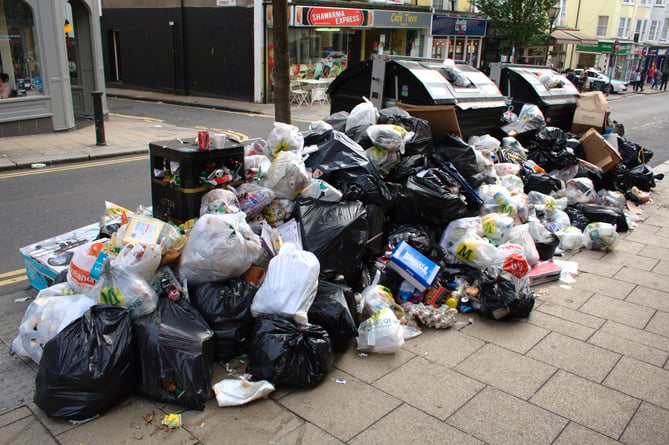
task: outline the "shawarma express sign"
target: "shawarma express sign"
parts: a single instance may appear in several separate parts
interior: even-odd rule
[[[370,26],[389,28],[430,28],[431,14],[415,12],[361,9],[330,7],[316,7],[294,6],[294,26],[335,27],[372,27]]]

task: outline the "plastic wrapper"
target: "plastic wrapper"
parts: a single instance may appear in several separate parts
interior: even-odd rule
[[[158,298],[154,290],[143,277],[127,267],[118,264],[113,265],[108,258],[103,265],[99,280],[91,292],[94,299],[103,304],[110,304],[124,306],[130,310],[130,314],[132,318],[137,318],[142,317],[151,313],[156,309]]]
[[[618,236],[616,226],[611,224],[599,222],[587,224],[583,232],[583,241],[585,249],[594,250],[599,250],[610,251],[614,249],[618,241]]]
[[[485,238],[479,236],[471,232],[466,234],[458,240],[447,240],[445,249],[453,255],[461,263],[475,267],[479,269],[483,269],[489,266],[494,259],[498,249]]]
[[[358,127],[367,127],[376,124],[379,114],[378,110],[374,106],[367,98],[363,98],[365,101],[357,105],[352,109],[346,121],[345,132],[347,133],[352,129]]]
[[[530,266],[524,254],[524,248],[518,245],[508,243],[499,247],[496,255],[492,263],[492,266],[500,268],[510,275],[516,285],[516,289],[519,290],[529,286],[529,274]]]
[[[128,309],[119,306],[99,305],[92,307],[46,343],[35,382],[36,386],[34,401],[49,417],[83,420],[91,418],[114,406],[133,391],[136,381],[136,356],[134,335]]]
[[[290,218],[295,205],[294,201],[283,198],[273,199],[270,204],[263,208],[261,213],[264,219],[269,223],[275,225]]]
[[[302,241],[305,249],[315,254],[319,261],[321,277],[328,279],[334,279],[336,275],[341,274],[348,278],[354,278],[359,274],[363,258],[365,254],[365,247],[369,237],[369,226],[366,208],[361,202],[351,201],[347,202],[331,203],[316,201],[299,201],[295,212],[302,229]]]
[[[118,255],[110,260],[112,266],[118,266],[132,271],[138,274],[148,282],[151,281],[161,263],[161,246],[154,244],[145,245],[141,243],[131,243],[125,245],[118,254]]]
[[[591,179],[587,178],[574,178],[566,182],[566,194],[568,199],[569,205],[572,205],[580,203],[588,203],[596,201],[597,195],[594,185]]]
[[[98,280],[90,275],[94,265],[103,248],[104,241],[94,241],[80,246],[75,250],[69,265],[67,280],[68,284],[72,290],[79,294],[89,294]]]
[[[532,266],[536,264],[540,261],[540,257],[534,241],[529,231],[529,224],[522,224],[512,228],[509,234],[508,242],[513,244],[520,245],[523,249],[525,257],[529,264]]]
[[[212,213],[235,213],[241,211],[236,195],[235,191],[227,189],[217,188],[205,193],[201,200],[200,215]]]
[[[286,243],[281,248],[278,255],[270,260],[264,281],[254,298],[251,308],[251,313],[255,318],[262,314],[275,314],[287,317],[292,317],[297,323],[308,323],[307,314],[316,296],[318,284],[318,276],[320,272],[320,264],[317,257],[313,253],[297,249],[292,243]]]
[[[239,379],[225,379],[215,384],[212,388],[216,397],[218,407],[238,406],[246,404],[254,400],[266,397],[276,389],[270,382],[262,380],[254,382],[246,380],[243,376]]]
[[[514,219],[504,214],[495,213],[491,213],[481,217],[481,222],[484,236],[493,244],[497,246],[505,243],[509,235],[511,229],[514,225]]]
[[[295,199],[300,191],[310,184],[311,177],[307,172],[303,161],[300,154],[290,151],[281,151],[275,158],[272,163],[266,176],[263,181],[263,185],[272,189],[275,193],[275,197],[282,198]]]
[[[584,203],[582,204],[576,204],[574,207],[581,212],[586,217],[589,222],[602,222],[617,226],[618,232],[627,232],[629,228],[626,217],[623,211],[616,207],[612,207],[591,203]]]
[[[212,367],[214,359],[214,335],[201,315],[185,300],[172,301],[168,298],[161,298],[158,304],[157,310],[148,316],[133,320],[133,327],[137,341],[138,357],[138,375],[137,392],[141,395],[162,402],[182,405],[190,409],[203,410],[209,395],[212,379]]]
[[[309,198],[329,202],[337,202],[341,200],[343,196],[341,192],[326,182],[320,179],[312,179],[309,185],[299,192],[302,197]]]
[[[401,154],[397,151],[392,151],[383,147],[372,146],[364,151],[370,160],[379,170],[384,175],[388,175],[393,168],[401,162]]]
[[[261,247],[259,239],[253,232],[248,224],[244,213],[204,215],[195,223],[185,247],[180,257],[179,272],[182,282],[187,279],[190,284],[198,284],[241,276],[252,264],[260,252]]]
[[[512,175],[517,176],[520,172],[520,165],[513,163],[505,162],[507,163],[498,163],[494,164],[495,173],[501,177],[507,175]]]
[[[545,261],[551,258],[559,244],[559,238],[539,221],[532,220],[528,222],[528,229],[531,236],[534,241],[537,250],[539,254],[539,258],[541,261]]]
[[[39,364],[45,344],[74,320],[78,318],[92,306],[96,303],[92,298],[78,294],[62,296],[56,296],[48,295],[59,290],[49,290],[53,287],[70,289],[65,282],[45,289],[39,292],[35,300],[30,303],[19,326],[19,332],[12,344],[11,350],[21,357],[31,358],[35,363]]]
[[[331,342],[328,334],[322,327],[311,324],[300,324],[287,319],[276,316],[264,316],[257,318],[248,359],[247,373],[251,374],[255,380],[266,380],[277,386],[283,385],[293,387],[307,388],[317,386],[329,372],[333,365],[334,360]]]
[[[321,281],[319,284],[316,297],[308,312],[308,316],[310,323],[323,327],[327,331],[331,341],[334,352],[342,352],[346,350],[351,339],[357,336],[357,328],[352,314],[350,310],[350,304],[354,302],[352,289],[343,285]]]
[[[560,240],[560,248],[566,251],[573,250],[577,250],[583,247],[584,241],[583,234],[581,230],[576,227],[572,226],[568,226],[556,233]]]
[[[506,134],[521,134],[542,129],[545,125],[545,119],[541,111],[538,106],[529,104],[524,104],[518,116],[517,120],[509,124],[503,126],[502,129]]]
[[[480,136],[473,136],[468,140],[468,144],[472,146],[476,149],[490,154],[494,154],[501,146],[501,142],[497,139],[487,134]]]
[[[304,137],[299,133],[299,129],[295,126],[280,122],[275,122],[274,127],[270,132],[267,139],[267,149],[276,157],[281,151],[293,151],[300,152],[304,145]]]
[[[481,306],[480,311],[483,316],[494,319],[523,318],[527,318],[534,307],[534,297],[528,287],[518,288],[513,278],[508,272],[496,267],[492,267],[482,271],[479,287],[480,291],[478,297]]]
[[[244,183],[237,187],[236,192],[236,198],[241,212],[245,213],[247,218],[253,218],[262,212],[264,208],[270,204],[275,198],[275,193],[271,188],[265,187],[252,183]]]
[[[571,222],[569,216],[566,212],[556,209],[547,208],[543,219],[541,220],[546,228],[553,232],[557,232],[571,225]]]
[[[627,202],[624,194],[618,191],[613,191],[602,189],[597,192],[597,199],[595,203],[611,207],[615,207],[623,210],[626,208]]]
[[[412,138],[414,134],[397,125],[377,124],[367,128],[367,134],[371,141],[375,146],[384,148],[390,151],[397,152],[404,154],[406,142]]]
[[[403,327],[390,307],[384,307],[374,313],[368,318],[360,323],[358,329],[357,346],[357,350],[363,352],[384,353],[388,354],[396,352],[404,343],[404,338]]]

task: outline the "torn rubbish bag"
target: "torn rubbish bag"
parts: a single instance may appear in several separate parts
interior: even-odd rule
[[[215,348],[216,362],[226,362],[231,359],[247,352],[253,330],[254,320],[250,312],[250,307],[258,289],[239,278],[235,278],[227,280],[209,283],[191,287],[189,291],[190,300],[194,307],[200,312],[215,335]]]
[[[136,382],[136,370],[135,339],[128,309],[120,306],[108,305],[98,305],[92,307],[81,317],[75,320],[45,345],[36,380],[35,403],[50,417],[78,420],[90,419],[115,405],[132,391]]]
[[[357,336],[357,329],[350,308],[352,304],[355,308],[355,302],[352,289],[347,286],[324,281],[320,281],[316,298],[308,313],[310,323],[323,327],[329,334],[332,343],[333,351],[338,352],[345,351],[349,343],[350,339]]]
[[[213,341],[214,335],[201,315],[184,299],[173,301],[168,298],[161,298],[154,313],[133,321],[133,326],[137,340],[138,362],[138,371],[137,392],[141,395],[158,401],[186,406],[190,409],[203,410],[209,394],[212,381],[212,367],[214,359]]]
[[[255,380],[266,380],[277,386],[281,385],[304,388],[317,386],[329,372],[334,362],[332,346],[329,336],[324,328],[311,324],[299,324],[288,319],[277,316],[264,316],[257,319],[248,359],[247,373],[251,374]]]

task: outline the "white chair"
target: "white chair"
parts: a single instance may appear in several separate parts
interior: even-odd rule
[[[307,103],[308,97],[309,92],[307,90],[303,90],[298,83],[291,83],[290,88],[290,100],[291,104],[297,104],[299,108],[302,105]]]
[[[313,105],[314,102],[327,103],[329,103],[327,93],[327,88],[317,87],[310,90],[311,96],[311,104]]]

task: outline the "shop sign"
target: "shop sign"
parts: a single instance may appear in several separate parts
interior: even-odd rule
[[[397,11],[377,10],[373,10],[373,22],[375,27],[392,28],[429,28],[431,23],[432,15],[428,13]]]
[[[482,37],[486,35],[486,27],[487,21],[483,19],[479,19],[455,17],[450,16],[434,15],[432,18],[432,36],[478,36]]]
[[[601,41],[596,44],[584,44],[576,45],[576,51],[581,52],[599,53],[606,54],[613,54],[614,50],[615,42],[601,42]],[[615,53],[618,55],[623,55],[631,52],[633,48],[633,43],[620,42],[618,51]]]
[[[657,55],[660,56],[665,56],[667,53],[667,48],[661,48],[663,49],[658,49]]]
[[[325,7],[311,7],[295,6],[295,26],[350,27],[366,27],[371,25],[370,20],[370,11],[366,10],[349,8]]]

